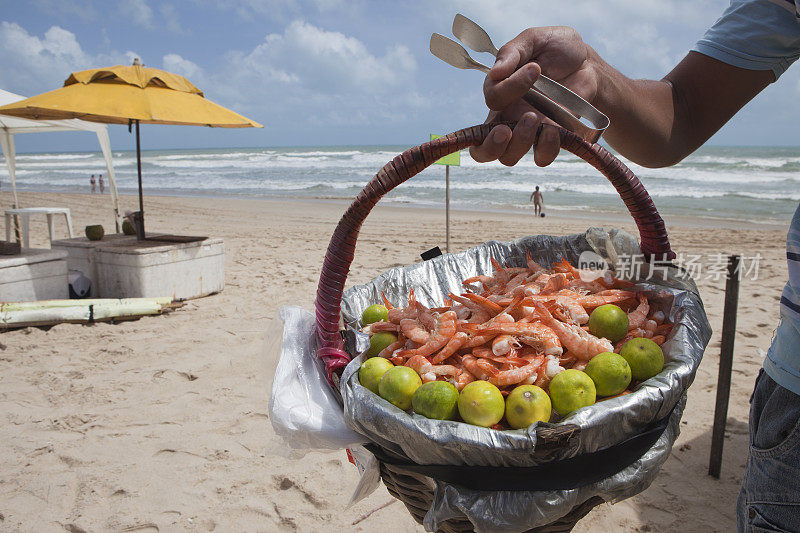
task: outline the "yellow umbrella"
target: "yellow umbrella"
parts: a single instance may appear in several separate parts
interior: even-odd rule
[[[184,77],[161,70],[142,66],[135,60],[133,66],[118,66],[80,71],[71,74],[64,83],[64,87],[4,106],[0,107],[0,114],[39,120],[76,118],[99,123],[135,125],[140,212],[137,218],[137,234],[140,239],[144,239],[144,230],[139,123],[204,126],[230,128],[264,127],[255,122],[204,98],[203,93]]]

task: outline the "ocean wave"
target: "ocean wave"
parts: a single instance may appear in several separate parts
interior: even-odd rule
[[[38,161],[42,160],[51,161],[71,160],[80,159],[87,159],[95,157],[102,159],[102,155],[98,153],[81,154],[65,153],[62,154],[56,153],[26,154],[16,154],[15,160],[24,162],[29,161]]]

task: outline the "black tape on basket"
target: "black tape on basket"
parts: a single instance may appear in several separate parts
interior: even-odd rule
[[[421,465],[399,457],[374,444],[364,445],[381,462],[443,482],[475,490],[504,491],[540,491],[572,489],[592,484],[612,476],[636,462],[651,448],[666,430],[672,411],[668,415],[654,423],[650,428],[616,445],[591,453],[582,454],[569,459],[562,460],[531,467],[502,467],[447,465]]]

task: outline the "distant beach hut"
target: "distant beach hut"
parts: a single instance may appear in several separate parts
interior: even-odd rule
[[[138,239],[144,239],[144,221],[139,124],[191,125],[228,128],[264,127],[255,122],[204,98],[203,92],[183,77],[162,70],[144,67],[136,59],[132,66],[118,66],[80,71],[71,74],[61,88],[0,107],[0,114],[37,120],[78,119],[99,123],[128,125],[130,130],[135,124],[139,197],[139,213],[136,218]]]

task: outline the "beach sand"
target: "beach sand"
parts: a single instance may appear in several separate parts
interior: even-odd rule
[[[347,205],[340,201],[251,200],[145,197],[149,231],[222,237],[226,247],[226,288],[219,294],[195,300],[171,314],[117,324],[59,325],[48,329],[30,328],[0,333],[0,529],[7,531],[378,531],[421,531],[401,503],[394,501],[383,487],[348,511],[344,509],[359,478],[343,452],[309,455],[297,462],[269,452],[273,437],[267,413],[267,384],[261,362],[267,329],[282,304],[312,308],[322,258],[332,230]],[[786,279],[785,228],[752,230],[741,224],[667,219],[675,251],[696,254],[737,253],[762,255],[758,279],[742,281],[731,394],[721,480],[707,476],[719,355],[724,279],[697,280],[714,332],[690,393],[678,441],[655,482],[646,491],[624,502],[599,506],[580,522],[574,531],[732,531],[735,527],[734,507],[747,454],[748,397],[777,323],[779,294]],[[365,282],[390,267],[417,262],[420,252],[444,242],[444,216],[442,211],[380,206],[369,216],[360,237],[348,284]],[[452,250],[458,251],[491,239],[508,240],[527,235],[578,233],[592,225],[589,212],[572,219],[559,215],[536,220],[528,213],[452,213]],[[53,205],[69,207],[78,233],[88,224],[103,223],[109,233],[114,225],[108,196],[19,193],[22,206]],[[47,247],[45,221],[36,219],[31,231],[32,244]],[[630,220],[603,220],[601,224],[635,231]],[[137,199],[125,195],[122,209],[135,209]],[[10,194],[2,192],[0,205],[11,205]]]

